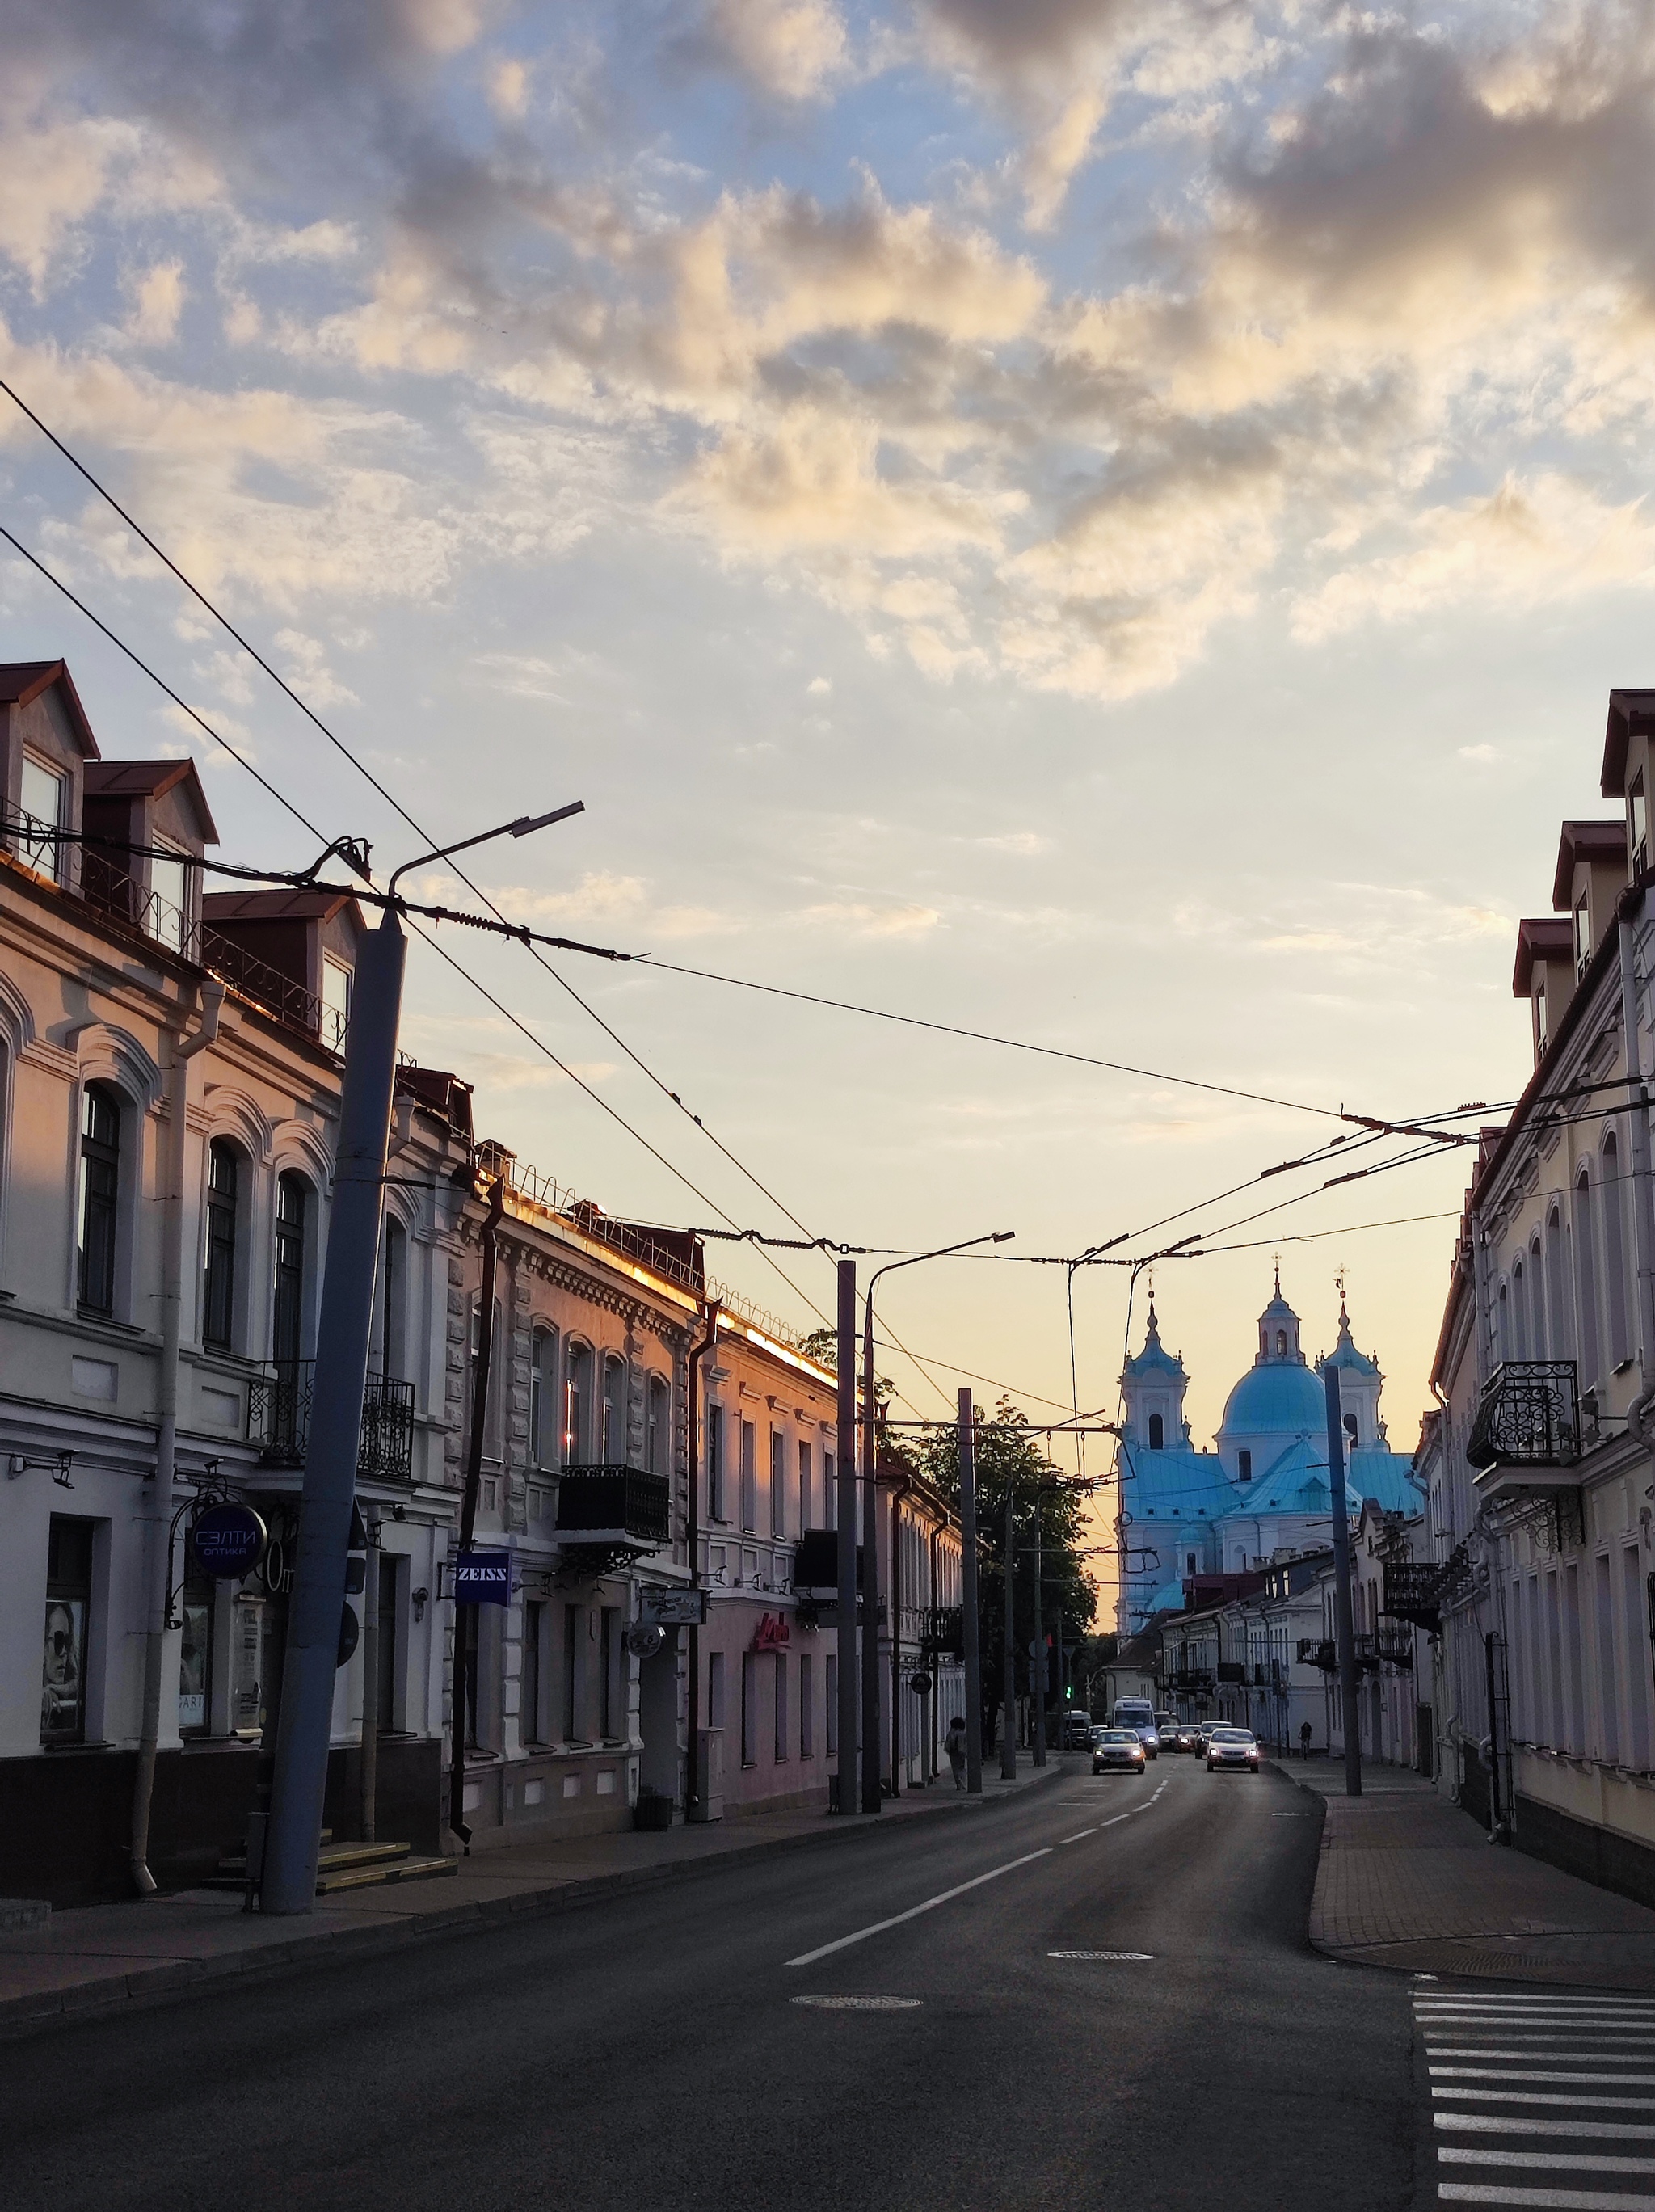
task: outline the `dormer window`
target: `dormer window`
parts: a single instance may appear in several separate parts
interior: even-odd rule
[[[1577,975],[1583,975],[1591,959],[1592,943],[1588,898],[1584,894],[1573,911],[1574,946]]]
[[[190,926],[190,866],[187,856],[169,847],[160,848],[149,863],[151,893],[148,918],[149,934],[179,953],[186,951],[191,936]]]
[[[1535,1047],[1537,1060],[1544,1054],[1549,1042],[1548,1007],[1546,987],[1543,979],[1537,981],[1533,994],[1535,1036]]]
[[[62,848],[54,835],[31,834],[31,830],[49,833],[63,829],[67,778],[30,753],[23,754],[20,796],[21,812],[25,818],[20,844],[21,853],[31,866],[55,883],[63,878]]]
[[[1641,873],[1649,866],[1646,795],[1643,772],[1640,771],[1632,782],[1628,791],[1628,817],[1630,872],[1634,876]]]
[[[324,957],[323,966],[323,1018],[322,1042],[334,1051],[342,1050],[348,1025],[353,971],[349,966],[330,957]]]

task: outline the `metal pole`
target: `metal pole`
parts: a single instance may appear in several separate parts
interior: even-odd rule
[[[1015,1733],[1014,1594],[1015,1552],[1014,1547],[1014,1488],[1009,1474],[1005,1509],[1004,1563],[1003,1723],[1000,1761],[1002,1778],[1014,1779],[1017,1772],[1017,1750]]]
[[[962,1639],[965,1685],[968,1794],[981,1795],[983,1784],[982,1697],[979,1635],[978,1541],[974,1455],[974,1411],[972,1390],[967,1388],[958,1392],[958,1425],[961,1534]]]
[[[468,1454],[457,1552],[461,1557],[471,1549],[479,1503],[490,1370],[499,1229],[504,1209],[505,1178],[497,1176],[490,1189],[488,1213],[481,1236],[482,1266],[476,1357],[471,1382]],[[468,1716],[470,1702],[469,1637],[474,1607],[456,1602],[454,1613],[451,1735],[449,1826],[469,1854],[470,1831],[464,1818],[464,1765]]]
[[[1037,1485],[1035,1493],[1034,1548],[1034,1571],[1033,1620],[1034,1662],[1032,1680],[1034,1704],[1034,1765],[1042,1769],[1046,1764],[1046,1654],[1042,1626],[1042,1489]]]
[[[1361,1795],[1360,1727],[1352,1610],[1349,1517],[1346,1495],[1344,1445],[1339,1369],[1330,1362],[1324,1370],[1325,1395],[1331,1533],[1335,1567],[1335,1623],[1342,1705],[1344,1720],[1346,1790],[1349,1796]]]
[[[879,1569],[876,1401],[873,1357],[873,1310],[870,1281],[864,1305],[864,1359],[862,1385],[862,1479],[864,1505],[864,1620],[861,1652],[862,1771],[861,1807],[864,1813],[878,1814],[882,1805],[880,1671],[880,1638],[878,1620]]]
[[[700,1561],[700,1508],[701,1466],[700,1387],[702,1361],[715,1350],[721,1303],[713,1298],[705,1307],[706,1335],[690,1350],[688,1363],[688,1503],[686,1528],[691,1589],[704,1589]],[[705,1818],[702,1794],[705,1784],[700,1762],[700,1630],[693,1625],[688,1632],[688,1671],[687,1698],[684,1816],[686,1821]]]
[[[261,1909],[274,1915],[306,1912],[313,1907],[344,1591],[345,1563],[359,1451],[406,943],[395,908],[387,908],[379,928],[365,939],[356,965],[347,1042],[338,1144],[318,1337],[311,1424],[303,1481],[299,1540],[284,1667],[271,1808],[260,1884]]]
[[[360,1803],[359,1827],[361,1840],[371,1843],[376,1839],[377,1795],[377,1735],[379,1655],[379,1620],[380,1523],[376,1520],[365,1523],[367,1540],[363,1599],[362,1646],[362,1709],[359,1774]]]
[[[857,1741],[859,1701],[857,1674],[858,1546],[856,1330],[856,1267],[854,1259],[838,1262],[837,1347],[837,1532],[838,1535],[837,1732],[838,1810],[848,1814],[857,1807]]]

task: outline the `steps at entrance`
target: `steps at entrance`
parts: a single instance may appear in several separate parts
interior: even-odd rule
[[[452,1876],[458,1872],[458,1861],[448,1857],[415,1856],[407,1842],[333,1844],[325,1840],[318,1856],[317,1893],[318,1896],[394,1882]],[[247,1884],[245,1854],[221,1860],[217,1872],[199,1886],[210,1889],[240,1890]]]

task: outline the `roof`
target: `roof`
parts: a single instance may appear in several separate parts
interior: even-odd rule
[[[1553,897],[1555,910],[1567,912],[1573,903],[1573,872],[1577,863],[1615,860],[1625,865],[1627,852],[1625,820],[1618,817],[1610,820],[1567,820],[1561,824],[1558,860],[1555,875]]]
[[[1631,736],[1655,734],[1655,690],[1631,689],[1610,690],[1600,789],[1605,798],[1624,796],[1626,763]]]
[[[220,840],[193,760],[175,758],[152,760],[110,760],[89,763],[85,773],[85,792],[88,798],[161,797],[185,782],[203,826],[203,842],[216,844]]]
[[[1355,1346],[1351,1335],[1347,1308],[1342,1296],[1338,1334],[1334,1352],[1319,1363],[1323,1372],[1329,1365],[1344,1372],[1377,1378],[1381,1375],[1376,1358],[1361,1354]]]
[[[1524,999],[1531,995],[1533,967],[1538,962],[1573,960],[1572,925],[1567,919],[1549,916],[1543,918],[1527,918],[1519,921],[1513,985],[1513,996]]]
[[[1314,1434],[1325,1425],[1325,1400],[1323,1387],[1307,1365],[1300,1360],[1272,1359],[1257,1364],[1230,1391],[1218,1433],[1221,1438],[1236,1437]]]
[[[226,922],[311,920],[330,921],[346,907],[354,909],[360,927],[366,927],[355,896],[347,892],[287,888],[209,893],[203,899],[203,919],[217,923]]]
[[[1238,1492],[1215,1455],[1197,1452],[1186,1443],[1181,1449],[1155,1450],[1129,1447],[1123,1454],[1126,1463],[1123,1480],[1125,1506],[1132,1515],[1164,1519],[1179,1518],[1189,1525],[1236,1510]]]
[[[1163,1373],[1183,1380],[1186,1373],[1180,1356],[1167,1354],[1160,1339],[1153,1296],[1149,1304],[1144,1347],[1136,1358],[1129,1358],[1125,1364],[1125,1376],[1137,1379],[1152,1373]]]
[[[64,660],[0,663],[0,703],[29,705],[54,684],[60,685],[73,727],[87,759],[96,760],[100,756],[97,744]]]

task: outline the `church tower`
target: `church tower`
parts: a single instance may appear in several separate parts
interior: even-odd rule
[[[1127,1359],[1121,1380],[1130,1442],[1139,1450],[1182,1449],[1187,1447],[1187,1426],[1183,1412],[1188,1378],[1180,1355],[1167,1354],[1160,1340],[1153,1291],[1150,1293],[1145,1344],[1138,1355]]]
[[[1339,1370],[1342,1413],[1350,1449],[1368,1449],[1385,1445],[1385,1431],[1378,1410],[1384,1377],[1374,1358],[1361,1354],[1354,1344],[1344,1294],[1342,1285],[1338,1335],[1334,1351],[1318,1363],[1319,1374],[1331,1365]]]

